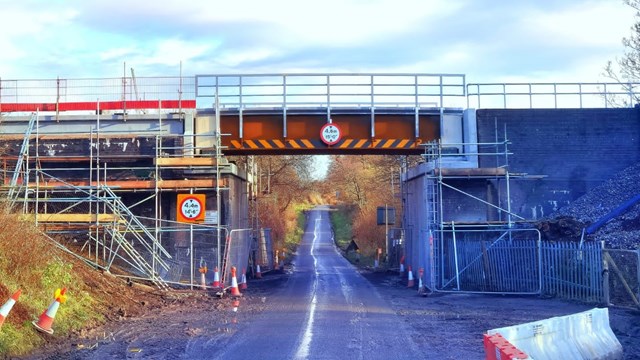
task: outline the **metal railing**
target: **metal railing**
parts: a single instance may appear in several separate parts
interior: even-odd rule
[[[322,74],[248,74],[226,75],[196,75],[196,95],[199,107],[211,107],[217,94],[221,108],[243,109],[248,108],[281,108],[320,107],[324,108],[347,107],[363,107],[367,108],[390,107],[430,108],[439,107],[463,107],[465,96],[465,74],[342,74],[338,73]]]
[[[11,111],[21,111],[13,109],[16,104],[55,104],[55,110],[59,110],[59,105],[65,103],[98,102],[122,101],[126,110],[126,101],[163,100],[173,100],[178,101],[195,100],[195,77],[176,76],[174,77],[131,77],[109,78],[45,79],[20,79],[14,80],[0,79],[0,113]],[[41,111],[47,110],[41,107]]]
[[[467,103],[467,108],[498,108],[502,109],[511,108],[594,108],[631,107],[638,103],[640,92],[640,83],[568,83],[470,83],[466,85]]]

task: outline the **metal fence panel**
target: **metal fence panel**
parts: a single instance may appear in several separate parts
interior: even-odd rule
[[[249,256],[251,249],[251,229],[236,229],[231,230],[226,242],[228,247],[227,252],[227,260],[224,267],[223,281],[226,287],[231,285],[231,267],[236,267],[237,271],[237,281],[240,282],[240,278],[243,273],[246,273],[246,269],[248,264]]]
[[[540,246],[539,233],[533,229],[509,229],[507,230],[470,230],[442,231],[440,241],[436,242],[434,252],[440,266],[440,273],[436,275],[438,291],[526,294],[537,294],[541,291],[540,268]]]
[[[603,298],[602,275],[602,243],[590,243],[562,242],[544,242],[542,246],[543,294],[574,300],[589,302],[600,302]]]
[[[273,264],[274,257],[273,246],[272,248],[271,229],[269,228],[260,228],[260,234],[257,240],[258,242],[257,246],[256,261],[256,265],[260,265],[261,271],[265,271],[274,269]]]

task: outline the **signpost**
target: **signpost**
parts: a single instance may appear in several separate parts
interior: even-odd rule
[[[331,146],[336,144],[340,141],[341,137],[341,131],[339,127],[334,123],[330,122],[323,125],[320,131],[320,135],[321,139],[326,145]]]
[[[176,219],[178,222],[195,223],[202,223],[205,219],[205,200],[206,198],[204,194],[177,194],[177,214]]]

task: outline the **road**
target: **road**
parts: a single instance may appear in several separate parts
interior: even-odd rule
[[[339,254],[334,245],[327,207],[319,207],[309,212],[305,233],[293,262],[293,272],[286,283],[271,299],[273,305],[229,338],[226,344],[217,343],[215,348],[203,349],[200,343],[187,347],[187,357],[201,357],[204,352],[209,358],[242,359],[410,359],[421,358],[418,349],[411,339],[403,335],[409,333],[404,322],[382,298],[376,289],[364,278]]]

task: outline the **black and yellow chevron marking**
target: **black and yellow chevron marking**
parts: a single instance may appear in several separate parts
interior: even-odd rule
[[[231,140],[230,149],[243,150],[249,149],[254,150],[289,149],[320,149],[329,147],[320,140],[299,139],[279,140],[266,140],[258,139],[256,140]],[[421,141],[406,139],[381,139],[377,140],[365,139],[342,139],[336,144],[330,147],[336,149],[409,149],[416,148]]]

